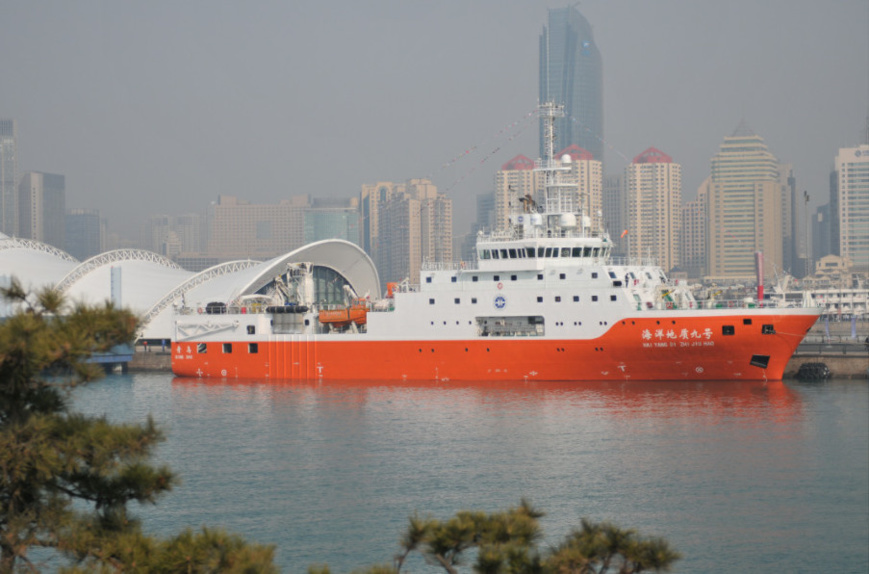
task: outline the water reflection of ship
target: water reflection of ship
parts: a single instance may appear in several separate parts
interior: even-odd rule
[[[557,404],[560,409],[576,408],[609,417],[656,418],[666,412],[667,418],[686,418],[706,420],[711,423],[724,419],[755,420],[759,417],[776,421],[785,421],[799,415],[801,408],[800,395],[783,382],[719,381],[570,381],[553,382],[533,381],[450,381],[428,382],[400,380],[388,381],[347,380],[341,381],[305,381],[262,379],[207,379],[192,377],[174,377],[173,393],[221,393],[232,392],[261,395],[276,401],[299,399],[366,403],[407,399],[415,403],[452,403],[455,412],[493,407],[503,401],[506,405],[519,400],[524,403]]]

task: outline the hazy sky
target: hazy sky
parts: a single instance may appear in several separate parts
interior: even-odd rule
[[[527,116],[536,107],[538,90],[538,40],[548,9],[566,4],[536,0],[167,1],[0,1],[0,116],[18,120],[20,169],[65,174],[68,207],[100,207],[116,231],[130,230],[148,214],[200,212],[221,193],[267,204],[297,193],[346,198],[358,194],[362,183],[429,177],[454,200],[456,234],[464,232],[475,215],[475,196],[491,189],[494,171],[516,154],[537,155],[537,124]],[[869,110],[869,0],[584,0],[578,7],[593,26],[604,67],[606,173],[619,173],[634,156],[654,145],[683,165],[683,196],[692,199],[722,141],[744,118],[781,161],[793,163],[799,188],[809,190],[813,205],[827,201],[829,172],[838,148],[861,143]]]

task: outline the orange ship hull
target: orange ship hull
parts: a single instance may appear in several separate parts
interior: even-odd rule
[[[197,342],[192,340],[173,344],[172,364],[175,375],[200,377],[301,379],[410,380],[534,380],[559,381],[606,380],[781,380],[785,368],[800,341],[818,318],[815,314],[784,314],[763,316],[763,323],[775,327],[771,332],[763,332],[759,320],[752,325],[738,324],[729,335],[722,332],[735,323],[734,316],[675,317],[672,321],[650,318],[629,318],[616,323],[601,337],[584,340],[565,340],[529,337],[482,337],[471,340],[373,340],[368,334],[352,338],[341,335],[280,335],[256,343],[256,353],[243,341],[208,341],[204,352],[197,352]],[[236,346],[229,354],[221,351],[227,344]]]

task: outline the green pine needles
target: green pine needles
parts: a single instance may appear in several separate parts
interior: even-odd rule
[[[114,424],[101,417],[89,417],[70,411],[69,392],[76,385],[97,379],[104,373],[100,366],[87,361],[91,355],[134,340],[137,318],[129,312],[110,306],[67,305],[57,292],[49,290],[29,294],[16,281],[0,293],[17,311],[0,324],[0,574],[40,570],[49,566],[32,559],[33,549],[42,549],[40,559],[50,561],[51,569],[66,572],[274,572],[273,547],[247,544],[242,538],[217,530],[185,531],[167,540],[143,534],[139,521],[128,511],[129,502],[155,503],[178,482],[169,468],[150,463],[155,448],[165,437],[150,418],[143,424]]]

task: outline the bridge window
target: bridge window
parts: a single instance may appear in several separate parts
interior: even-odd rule
[[[497,249],[493,249],[492,252],[492,259],[499,259],[499,253]]]
[[[566,247],[561,249],[561,257],[570,257],[571,255],[571,249]]]
[[[583,257],[582,256],[582,248],[578,247],[574,247],[572,250],[572,257],[577,258]]]
[[[509,257],[510,259],[514,259],[518,258],[518,256],[515,248],[511,248],[510,250],[509,248]]]
[[[526,255],[529,258],[534,258],[535,256],[535,249],[532,247],[527,247],[526,249],[525,247]]]
[[[590,257],[592,252],[592,248],[590,247],[584,247],[583,256],[584,257]]]

